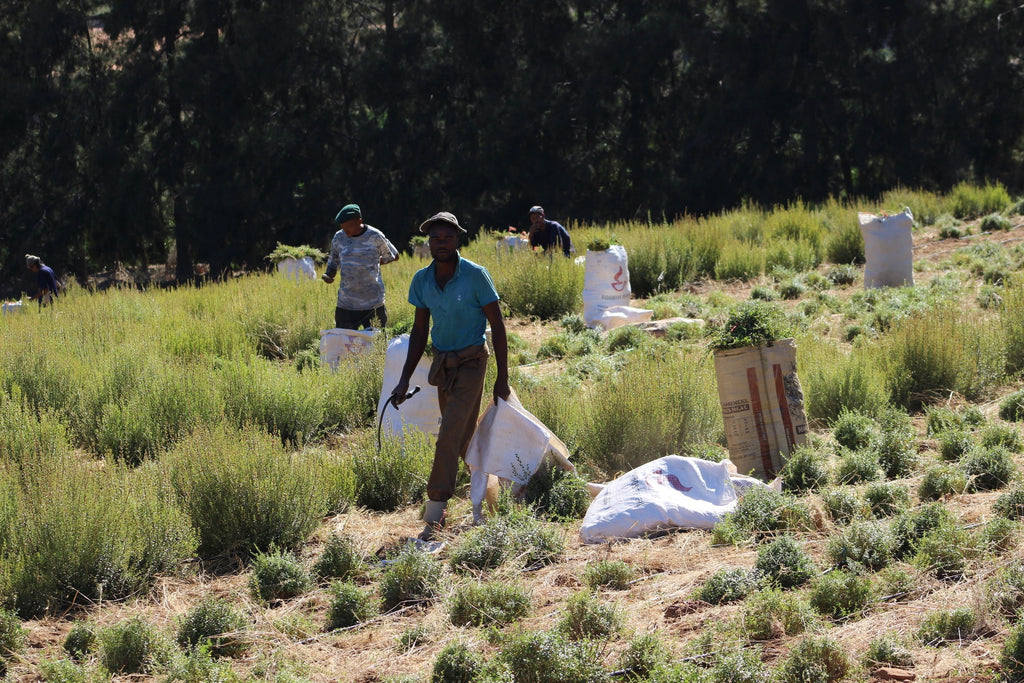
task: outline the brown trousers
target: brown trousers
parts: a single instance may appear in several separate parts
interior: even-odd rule
[[[477,423],[486,375],[488,351],[483,344],[451,352],[435,351],[428,378],[429,383],[438,388],[438,401],[441,414],[441,420],[432,468],[427,485],[428,499],[435,501],[447,501],[454,493],[460,458],[464,457]]]

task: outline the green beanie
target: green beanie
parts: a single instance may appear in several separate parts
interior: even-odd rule
[[[340,224],[348,221],[354,218],[361,217],[361,212],[360,207],[356,204],[348,204],[343,207],[336,216],[335,221],[336,224]]]

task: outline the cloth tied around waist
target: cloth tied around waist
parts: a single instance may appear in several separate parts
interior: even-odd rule
[[[429,384],[436,387],[445,392],[449,392],[454,385],[461,367],[474,362],[485,362],[489,354],[484,344],[467,347],[456,351],[441,351],[434,348],[434,353],[428,376]]]

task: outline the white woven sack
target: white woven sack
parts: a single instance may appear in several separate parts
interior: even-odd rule
[[[499,399],[496,403],[492,401],[481,416],[466,452],[465,461],[473,471],[497,477],[504,482],[509,482],[520,487],[525,485],[543,463],[550,462],[563,469],[574,472],[575,468],[569,461],[568,450],[562,441],[537,418],[524,408],[513,391],[507,401]],[[474,505],[482,502],[484,494],[482,485],[471,482],[471,498]]]
[[[506,235],[500,239],[497,243],[499,250],[506,250],[512,252],[517,251],[530,250],[530,245],[529,240],[516,235]]]
[[[416,386],[420,386],[421,390],[401,404],[397,409],[389,403],[381,421],[381,434],[401,440],[407,427],[434,436],[438,435],[441,415],[437,397],[437,388],[429,384],[427,380],[431,361],[423,355],[409,382],[410,390]],[[382,391],[377,408],[378,416],[398,382],[407,356],[409,345],[409,334],[403,334],[391,340],[387,348],[383,378]]]
[[[913,215],[908,207],[902,213],[889,216],[880,216],[864,213],[858,213],[861,231],[865,246],[865,257],[866,261],[864,279],[865,288],[913,286]]]
[[[377,330],[351,330],[339,328],[320,331],[320,355],[321,361],[329,366],[332,370],[336,370],[341,360],[363,353],[372,347]]]
[[[587,250],[585,264],[584,287],[583,291],[584,317],[586,324],[590,327],[595,327],[601,324],[601,317],[607,309],[616,306],[628,306],[631,298],[631,291],[629,282],[628,261],[626,250],[620,245],[612,245],[607,250],[601,251]]]
[[[23,310],[23,302],[19,301],[13,302],[4,302],[2,305],[2,309],[3,315],[18,313]]]
[[[284,273],[289,279],[294,279],[297,283],[303,279],[316,280],[316,274],[315,264],[312,258],[308,256],[301,259],[287,258],[277,263],[277,269],[280,273]]]
[[[737,506],[738,497],[731,481],[730,466],[727,461],[717,463],[690,457],[670,455],[652,461],[630,471],[604,486],[590,505],[581,525],[581,539],[586,543],[602,542],[610,539],[639,537],[659,530],[682,528],[710,529]]]
[[[599,324],[604,330],[611,330],[626,325],[638,323],[647,322],[652,319],[654,311],[647,309],[643,309],[627,306],[613,306],[608,308],[602,313]]]

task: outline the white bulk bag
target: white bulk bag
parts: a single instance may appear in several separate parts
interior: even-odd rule
[[[644,464],[605,485],[592,502],[582,522],[580,534],[584,543],[596,543],[612,539],[637,537],[661,530],[683,528],[710,529],[737,506],[738,497],[731,480],[730,464],[726,461],[716,463],[692,457],[669,455]]]
[[[329,366],[332,370],[336,370],[340,360],[361,354],[372,347],[373,340],[377,333],[377,330],[351,330],[340,328],[334,328],[327,330],[321,330],[320,349],[320,355],[321,361]]]
[[[437,397],[437,388],[427,382],[431,360],[424,355],[414,371],[409,383],[410,392],[415,386],[420,386],[421,390],[397,408],[392,404],[388,404],[381,423],[381,433],[402,440],[405,428],[411,428],[436,437],[439,431],[441,415]],[[378,417],[390,397],[391,392],[398,383],[407,357],[409,345],[409,334],[403,334],[391,340],[387,347],[381,397],[378,402],[377,411]]]
[[[503,237],[497,242],[498,251],[505,250],[512,252],[531,249],[529,239],[523,238],[517,235],[510,234]]]
[[[913,239],[912,235],[913,219],[911,211],[908,207],[902,213],[889,216],[880,216],[864,213],[858,214],[862,236],[864,240],[866,261],[864,277],[865,288],[913,286]]]
[[[18,313],[23,310],[23,302],[19,301],[13,302],[4,302],[2,305],[2,309],[3,315]]]
[[[628,261],[625,248],[620,245],[613,245],[603,251],[593,251],[588,249],[586,253],[583,298],[585,323],[591,328],[600,324],[602,315],[608,308],[616,306],[628,306],[631,298],[631,291],[629,282]]]
[[[507,400],[492,401],[481,416],[466,452],[465,461],[477,477],[471,484],[471,500],[477,506],[484,500],[484,484],[478,473],[495,476],[504,482],[510,482],[519,487],[524,486],[538,469],[547,462],[574,473],[576,468],[569,462],[568,450],[562,441],[537,418],[524,408],[513,391]]]
[[[610,330],[630,324],[647,322],[652,319],[654,311],[647,309],[643,309],[627,306],[613,306],[608,308],[602,313],[598,324],[605,330]]]
[[[316,280],[316,274],[315,264],[312,257],[307,256],[300,259],[291,258],[287,258],[277,263],[277,268],[278,272],[283,273],[290,279],[294,279],[297,283],[303,279]]]

